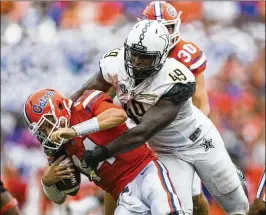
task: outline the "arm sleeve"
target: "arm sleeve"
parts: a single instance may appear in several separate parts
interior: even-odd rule
[[[176,83],[168,92],[161,97],[161,99],[162,99],[173,102],[174,103],[179,103],[185,101],[191,97],[195,93],[196,87],[196,83],[194,82],[189,82],[185,84],[180,83]]]
[[[191,43],[197,50],[197,51],[193,56],[193,58],[191,64],[190,63],[189,68],[194,75],[195,76],[196,76],[201,73],[206,69],[207,61],[206,55],[204,53],[196,44],[192,43]]]

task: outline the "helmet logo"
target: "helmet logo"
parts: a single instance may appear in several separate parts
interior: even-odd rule
[[[38,98],[39,102],[39,104],[34,104],[32,107],[33,112],[39,114],[41,114],[43,110],[43,109],[47,104],[49,100],[49,98],[54,96],[55,92],[51,91],[49,91],[42,97]]]
[[[167,11],[170,16],[175,17],[177,16],[177,13],[175,9],[172,5],[170,5],[167,7]]]
[[[139,39],[138,45],[142,46],[142,40],[144,39],[145,35],[146,31],[147,33],[147,28],[151,26],[152,22],[151,23],[150,21],[146,23],[144,28],[142,29],[142,33],[140,34]]]

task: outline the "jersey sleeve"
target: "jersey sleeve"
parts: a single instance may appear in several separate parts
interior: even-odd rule
[[[192,42],[186,41],[182,41],[179,48],[177,54],[178,59],[179,57],[180,62],[187,66],[192,73],[196,76],[204,71],[206,67],[207,63],[207,59],[204,53],[199,46],[198,46]]]
[[[103,56],[100,60],[99,65],[102,75],[106,82],[107,82],[113,85],[114,83],[114,78],[117,71],[118,73],[118,67],[116,62],[119,52],[122,49],[116,49],[112,50],[103,55]]]
[[[174,86],[165,94],[161,97],[162,99],[173,102],[174,103],[179,103],[185,101],[191,97],[195,92],[196,88],[196,83],[194,82],[189,82],[185,84],[178,83],[174,84]]]
[[[120,107],[114,104],[112,98],[105,93],[101,91],[95,90],[88,90],[84,92],[82,101],[82,105],[86,112],[90,112],[93,116],[97,116],[98,115],[102,112],[108,109],[113,108],[120,108]]]
[[[200,48],[195,45],[195,46],[197,50],[197,51],[193,57],[191,63],[191,65],[189,67],[190,71],[196,76],[201,73],[206,69],[207,63],[207,59],[204,53]]]

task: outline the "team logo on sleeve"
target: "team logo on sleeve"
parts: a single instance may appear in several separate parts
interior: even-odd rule
[[[122,92],[124,93],[128,93],[128,90],[125,84],[120,84],[119,86]]]
[[[210,148],[214,148],[213,144],[212,143],[212,139],[207,140],[207,139],[204,138],[203,141],[203,143],[199,145],[202,146],[203,146],[205,150],[206,153]]]

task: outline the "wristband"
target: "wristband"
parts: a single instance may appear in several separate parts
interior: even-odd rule
[[[41,182],[43,189],[44,192],[49,199],[55,202],[59,202],[60,201],[65,197],[65,193],[64,192],[59,190],[54,183],[52,186],[48,187],[43,184],[42,179]]]
[[[88,135],[86,134],[94,133],[100,130],[100,129],[97,118],[95,117],[92,118],[92,119],[85,121],[81,123],[77,124],[71,127],[76,131],[77,135],[77,136]]]

